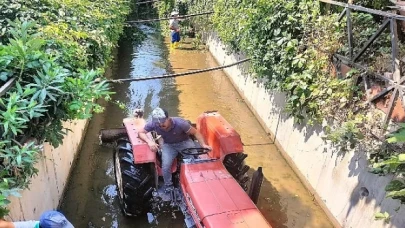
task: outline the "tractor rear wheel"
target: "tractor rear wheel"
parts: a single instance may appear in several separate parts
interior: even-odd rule
[[[249,190],[248,189],[248,185],[249,177],[247,173],[250,168],[249,166],[245,165],[244,159],[248,156],[247,155],[243,153],[232,153],[234,154],[230,154],[226,155],[224,161],[223,160],[224,165],[227,170],[234,178],[245,191]]]
[[[114,167],[117,187],[120,204],[122,210],[126,216],[137,216],[146,213],[150,207],[150,200],[152,196],[154,175],[153,174],[149,164],[134,164],[133,154],[130,142],[126,139],[121,139],[117,141],[117,146],[114,155]]]

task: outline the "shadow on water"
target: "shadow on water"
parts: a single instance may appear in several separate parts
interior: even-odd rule
[[[261,189],[261,193],[258,201],[257,206],[263,214],[267,221],[275,228],[281,228],[304,227],[311,227],[311,219],[310,217],[314,216],[311,210],[307,206],[300,203],[299,197],[292,192],[287,189],[282,189],[282,195],[280,192],[268,179],[264,178]],[[287,201],[286,203],[286,199],[295,201],[294,203],[296,208],[300,208],[300,211],[296,212],[294,216],[288,215],[289,206]],[[247,172],[251,178],[255,170],[251,169]],[[329,224],[325,223],[323,227],[329,227]],[[301,217],[308,218],[303,220]]]

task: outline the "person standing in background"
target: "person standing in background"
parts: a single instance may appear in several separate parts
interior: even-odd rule
[[[178,16],[179,18],[179,13],[175,11],[174,11],[170,14],[171,18],[169,21],[169,28],[171,31],[171,43],[170,48],[177,48],[180,41],[180,32],[179,21]]]

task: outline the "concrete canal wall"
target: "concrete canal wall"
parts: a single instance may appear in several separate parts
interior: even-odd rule
[[[358,228],[405,227],[405,207],[401,205],[399,201],[386,198],[384,188],[391,180],[390,176],[381,177],[367,172],[367,158],[365,153],[350,153],[342,154],[333,150],[321,137],[324,133],[321,126],[308,126],[294,124],[293,119],[283,112],[285,105],[285,97],[283,93],[266,90],[262,84],[246,73],[246,66],[240,65],[224,69],[224,70],[245,101],[282,152],[285,158],[300,177],[302,181],[325,211],[336,226]],[[227,49],[214,33],[204,36],[210,51],[220,65],[233,63],[244,58],[242,55],[231,53]],[[390,223],[385,223],[381,220],[377,221],[373,218],[375,213],[387,211],[392,217]]]
[[[63,127],[70,129],[64,139],[62,144],[58,148],[54,148],[46,143],[44,145],[43,156],[36,165],[37,169],[39,170],[38,175],[32,178],[29,188],[21,192],[22,198],[12,197],[10,207],[9,205],[10,213],[7,219],[12,221],[33,220],[38,220],[43,211],[57,208],[62,196],[76,155],[80,148],[85,132],[88,120],[80,120],[69,123],[65,123]]]

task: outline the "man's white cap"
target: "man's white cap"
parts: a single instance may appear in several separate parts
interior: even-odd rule
[[[152,118],[153,122],[159,123],[163,123],[168,117],[168,116],[167,112],[159,107],[155,108],[152,112]]]
[[[173,11],[173,13],[172,11],[170,15],[173,16],[178,15],[180,14],[176,11]]]

